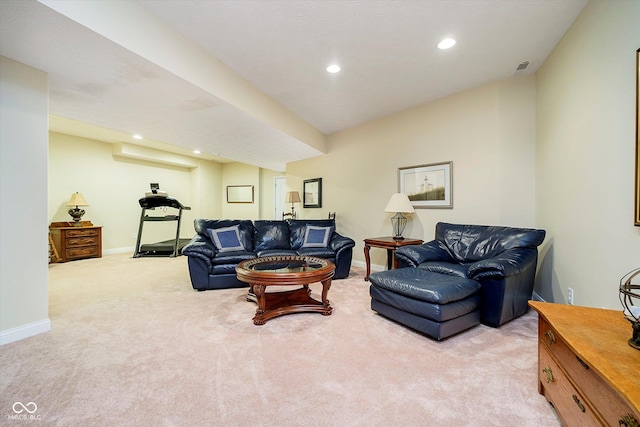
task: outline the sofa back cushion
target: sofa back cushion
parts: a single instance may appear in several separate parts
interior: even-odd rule
[[[272,220],[256,220],[254,223],[254,251],[257,252],[268,250],[281,249],[290,249],[290,235],[288,225],[286,221]]]
[[[464,225],[444,223],[440,222],[436,226],[436,240],[441,241],[458,262],[475,262],[480,260],[494,257],[507,250],[515,248],[537,248],[543,241],[546,234],[544,230],[498,226]]]
[[[194,225],[195,231],[200,235],[205,237],[213,242],[211,232],[208,230],[231,227],[237,225],[242,245],[246,251],[253,251],[253,223],[249,220],[222,220],[200,219],[194,219]]]
[[[318,220],[310,219],[306,220],[300,219],[302,220],[288,220],[290,237],[290,243],[291,249],[296,250],[301,249],[304,243],[306,230],[308,225],[319,227],[332,227],[335,231],[335,220],[328,219]],[[331,234],[328,239],[331,240]]]

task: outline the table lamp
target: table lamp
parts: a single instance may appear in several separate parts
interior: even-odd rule
[[[68,213],[74,220],[74,226],[81,226],[80,222],[81,218],[86,212],[78,206],[89,206],[81,193],[77,192],[72,194],[70,200],[65,204],[68,206],[76,206],[73,208],[69,209]]]
[[[394,193],[392,196],[385,209],[385,212],[396,213],[391,219],[391,221],[394,234],[393,240],[404,240],[402,233],[404,230],[408,219],[401,213],[414,213],[415,211],[407,195],[403,193]]]
[[[292,204],[291,213],[291,219],[295,218],[294,205],[294,203],[298,203],[301,202],[301,199],[298,191],[289,191],[291,192],[287,192],[285,201],[286,203],[290,203]]]

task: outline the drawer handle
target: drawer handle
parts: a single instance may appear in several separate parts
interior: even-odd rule
[[[587,370],[589,370],[590,369],[588,365],[579,357],[576,354],[576,358],[581,365]]]
[[[640,427],[640,423],[636,420],[634,416],[630,414],[626,414],[626,415],[622,417],[619,421],[619,426],[622,427]]]
[[[554,379],[553,374],[551,368],[547,367],[546,367],[542,370],[546,375],[546,382],[549,383],[554,382]]]
[[[545,336],[548,340],[549,344],[555,344],[556,342],[556,340],[553,331],[549,330],[545,333]]]
[[[581,411],[581,412],[585,412],[585,408],[583,404],[580,401],[578,397],[575,394],[572,396],[574,401]]]

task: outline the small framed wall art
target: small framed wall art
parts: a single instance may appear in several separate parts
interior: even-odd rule
[[[314,179],[308,179],[303,181],[303,208],[322,208],[322,178],[316,178]]]
[[[231,186],[227,186],[227,203],[254,203],[254,185],[233,185]]]
[[[398,168],[398,191],[407,195],[414,208],[453,208],[452,191],[452,162],[437,163]]]

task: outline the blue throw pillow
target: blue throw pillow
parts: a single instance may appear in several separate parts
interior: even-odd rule
[[[242,244],[240,239],[239,226],[235,225],[236,226],[213,229],[209,229],[212,240],[219,252],[241,251],[246,250]]]
[[[302,247],[305,248],[310,248],[314,247],[319,248],[323,248],[327,247],[331,236],[333,232],[334,227],[320,227],[308,225],[305,231],[305,235]]]

